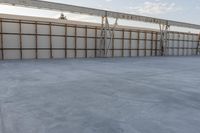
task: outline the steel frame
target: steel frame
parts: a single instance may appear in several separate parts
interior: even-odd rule
[[[112,43],[113,39],[112,39],[115,26],[113,27],[113,31],[111,28],[108,21],[108,17],[116,18],[116,23],[118,19],[123,19],[136,21],[140,21],[150,23],[159,24],[160,30],[160,49],[159,51],[161,56],[167,56],[169,52],[169,38],[168,31],[170,26],[185,27],[187,28],[200,29],[200,25],[193,24],[187,23],[168,20],[143,16],[136,15],[132,14],[123,13],[96,9],[78,6],[71,5],[52,2],[43,1],[39,0],[0,0],[0,3],[5,4],[7,4],[17,6],[23,6],[27,7],[43,9],[61,11],[65,11],[74,13],[78,13],[102,17],[101,38],[100,53],[99,57],[107,57],[110,50],[110,47]],[[124,52],[122,49],[122,56],[124,56]],[[85,42],[87,46],[87,38]],[[146,46],[146,38],[145,40],[145,48]],[[85,54],[87,58],[87,50]],[[51,35],[50,37],[50,44],[51,42]],[[75,51],[75,56],[77,53],[77,51]],[[50,54],[51,58],[52,58],[52,53]],[[146,55],[146,50],[145,52],[145,57]],[[113,56],[113,51],[112,54]]]
[[[161,24],[159,24],[160,32],[160,55],[163,56],[167,56],[168,54],[169,40],[169,32],[168,31],[170,27],[169,25]]]
[[[110,47],[111,47],[113,40],[114,42],[113,38],[118,19],[116,19],[115,23],[112,28],[109,23],[109,21],[107,15],[102,17],[101,30],[100,48],[100,55],[98,56],[103,57],[108,57],[108,52],[110,51]]]
[[[199,55],[200,53],[200,32],[199,35],[199,39],[196,50],[196,55]]]
[[[192,28],[196,29],[200,29],[200,25],[187,23],[163,19],[156,18],[144,16],[142,16],[131,14],[124,13],[111,11],[97,9],[84,7],[71,5],[67,4],[58,3],[52,2],[43,1],[39,0],[0,0],[1,5],[2,4],[6,4],[15,6],[19,6],[35,8],[51,10],[54,10],[64,12],[64,11],[68,12],[84,14],[89,15],[104,17],[109,17],[121,19],[131,20],[135,21],[139,21],[157,24],[167,25],[181,27]]]
[[[1,45],[5,43],[3,43],[3,36],[6,35],[17,35],[22,39],[18,40],[20,41],[20,47],[18,48],[5,48],[1,46],[2,55],[4,56],[4,52],[8,50],[16,50],[20,51],[21,54],[20,58],[23,59],[23,51],[26,50],[35,50],[35,58],[38,59],[38,50],[49,50],[50,52],[51,58],[54,58],[52,52],[55,50],[63,50],[66,52],[64,57],[68,58],[67,54],[67,51],[72,50],[75,52],[75,57],[77,57],[77,50],[90,51],[94,51],[95,57],[97,57],[97,51],[99,51],[99,49],[97,46],[97,41],[101,39],[101,35],[97,35],[98,30],[99,32],[101,31],[101,27],[93,26],[79,26],[71,24],[67,24],[43,22],[26,20],[8,20],[4,18],[2,20],[0,17],[0,23],[2,27],[0,32],[1,40]],[[142,50],[146,51],[146,55],[147,55],[147,51],[151,53],[151,57],[152,56],[154,52],[156,56],[158,51],[161,49],[157,47],[160,38],[158,39],[159,32],[139,30],[121,29],[116,29],[114,28],[110,30],[113,31],[119,31],[123,32],[122,37],[116,37],[114,36],[114,32],[111,32],[112,36],[108,37],[107,40],[111,40],[112,44],[112,47],[109,47],[108,51],[112,51],[112,55],[114,58],[115,54],[115,50],[128,51],[130,56],[132,51],[137,51],[137,56],[140,56],[140,50]],[[3,31],[3,27],[2,24],[6,22],[11,23],[17,23],[21,25],[18,33],[7,33]],[[23,43],[22,38],[22,37],[26,35],[35,37],[35,47],[31,48],[24,48],[22,44]],[[65,38],[65,47],[61,48],[52,47],[52,37],[61,37]],[[48,36],[50,39],[50,47],[46,48],[43,48],[37,47],[41,44],[38,44],[38,37],[40,37],[41,36]],[[25,33],[21,31],[22,24],[30,24],[35,25],[35,32],[33,33]],[[65,34],[63,35],[52,34],[51,27],[54,26],[59,26],[65,28]],[[47,25],[49,26],[49,33],[45,34],[42,34],[38,33],[38,25]],[[193,40],[183,40],[182,38],[178,39],[168,39],[172,41],[172,42],[177,41],[185,41],[195,43],[195,44],[200,42],[196,40],[194,42],[194,35],[197,36],[197,34],[185,33],[180,33],[178,34],[193,35]],[[85,38],[85,48],[78,48],[76,47],[77,39],[78,38]],[[145,48],[140,48],[140,41],[145,41],[145,45],[148,42],[154,42],[155,44],[155,48],[151,43],[151,48],[147,48],[146,45]],[[74,38],[75,46],[75,48],[68,48],[67,44],[67,40],[69,37]],[[87,45],[87,39],[90,38],[94,40],[95,44],[94,48],[88,48]],[[182,47],[178,46],[180,47],[168,47],[168,49],[186,49],[196,51],[196,47]],[[81,28],[85,29],[85,35],[81,36],[80,35],[78,36],[76,32],[76,28]],[[67,28],[69,27],[73,27],[75,31],[75,35],[67,35]],[[122,48],[117,48],[116,49],[114,40],[122,40]],[[90,36],[86,34],[88,29],[92,29],[96,32],[94,36]],[[134,40],[138,41],[137,42],[137,48],[132,48],[130,43]],[[129,41],[129,48],[125,48],[123,45],[124,40]],[[138,38],[137,39],[131,38],[131,36],[133,32],[137,33]],[[147,38],[147,33],[152,35],[151,36],[155,35],[155,38]],[[142,33],[146,34],[144,39],[140,37],[141,33]],[[168,34],[171,33],[173,34],[178,32],[172,32],[168,31]],[[130,34],[126,34],[126,37],[124,33],[125,32]]]
[[[0,39],[1,43],[1,57],[3,61],[4,59],[4,53],[3,48],[4,50],[4,46],[3,43],[4,45],[3,38],[3,33],[2,35],[3,29],[3,22],[1,18],[0,20],[0,29],[1,35],[0,33],[1,41]]]

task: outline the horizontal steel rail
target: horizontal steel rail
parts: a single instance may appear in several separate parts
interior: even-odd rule
[[[71,5],[58,3],[52,2],[43,1],[39,0],[0,0],[0,3],[5,4],[12,5],[35,8],[51,10],[60,11],[64,11],[68,12],[84,14],[96,16],[104,16],[113,18],[124,19],[129,20],[146,22],[150,23],[167,25],[181,27],[196,29],[200,29],[200,25],[187,23],[163,19],[156,18],[144,16],[135,15],[133,14],[123,13],[111,11],[104,10],[91,8],[84,7]]]

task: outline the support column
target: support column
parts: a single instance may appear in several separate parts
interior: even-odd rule
[[[155,33],[151,32],[151,47],[150,56],[153,56],[153,46],[154,34]]]
[[[53,58],[53,54],[52,50],[53,52],[52,47],[52,25],[53,24],[49,23],[49,37],[50,45],[49,43],[50,49],[50,56],[51,60]]]
[[[168,49],[169,45],[169,36],[168,31],[170,26],[167,24],[159,24],[160,32],[160,52],[161,56],[165,56],[169,54],[168,53],[169,47]]]
[[[124,43],[124,35],[125,33],[123,28],[122,33],[122,57],[124,57],[124,46],[125,48]]]
[[[199,55],[200,53],[200,32],[199,34],[199,38],[196,51],[196,55]]]
[[[95,59],[97,56],[97,38],[98,40],[97,33],[97,27],[95,27]]]
[[[114,26],[111,28],[108,21],[107,12],[106,15],[102,17],[102,21],[101,32],[100,49],[100,57],[107,57],[108,55],[108,51],[109,51],[113,41],[113,36],[115,28],[116,28],[118,19],[116,19]]]
[[[21,19],[19,22],[19,37],[20,41],[19,39],[20,43],[19,41],[20,45],[20,57],[21,61],[23,57],[22,46],[22,28]]]
[[[74,40],[75,48],[74,53],[74,57],[77,58],[77,24],[75,27],[75,36]]]
[[[131,52],[132,54],[132,49],[131,51],[132,48],[132,44],[131,46],[132,42],[132,38],[131,40],[132,35],[132,31],[130,31],[129,34],[129,57],[133,56],[132,55]]]
[[[137,56],[139,56],[139,52],[140,48],[139,49],[140,41],[140,31],[138,31],[137,34]]]
[[[0,30],[1,34],[0,33],[1,37],[1,55],[3,61],[4,59],[4,49],[3,51],[4,47],[3,42],[4,44],[3,39],[3,22],[1,18],[0,23],[0,28],[1,32]]]
[[[85,58],[88,58],[88,47],[87,36],[88,32],[87,34],[88,30],[87,32],[87,25],[85,28],[85,38],[84,36],[85,42]]]
[[[108,18],[103,16],[102,19],[101,33],[100,46],[100,57],[105,57],[105,48],[107,37],[107,31],[106,27],[107,23],[106,22],[108,21],[104,20]]]
[[[158,32],[156,32],[155,45],[155,56],[157,56],[157,51],[158,39]]]
[[[67,58],[67,51],[68,53],[67,48],[68,48],[67,43],[68,45],[67,41],[68,37],[67,38],[68,27],[67,29],[67,24],[65,24],[65,58]]]
[[[38,33],[37,22],[35,22],[35,59],[38,59]]]

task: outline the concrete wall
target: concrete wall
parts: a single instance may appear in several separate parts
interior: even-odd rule
[[[38,59],[47,58],[83,58],[98,57],[100,54],[100,36],[101,30],[100,25],[96,24],[83,23],[75,24],[72,22],[66,21],[59,22],[52,20],[43,19],[42,21],[29,18],[24,17],[23,18],[13,18],[0,17],[0,59],[9,59],[31,59],[40,58]],[[108,57],[116,57],[139,56],[160,56],[159,48],[160,50],[159,32],[151,30],[146,30],[132,29],[129,27],[120,27],[114,32],[114,37],[110,45],[110,49],[108,52]],[[169,37],[169,47],[168,54],[171,56],[178,56],[195,55],[197,46],[200,37],[196,34],[182,33],[174,32],[170,32]]]

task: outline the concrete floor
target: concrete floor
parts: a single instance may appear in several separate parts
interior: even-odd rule
[[[0,61],[0,133],[200,133],[200,57],[149,57],[145,58],[129,58],[107,59],[98,59],[42,60]]]

